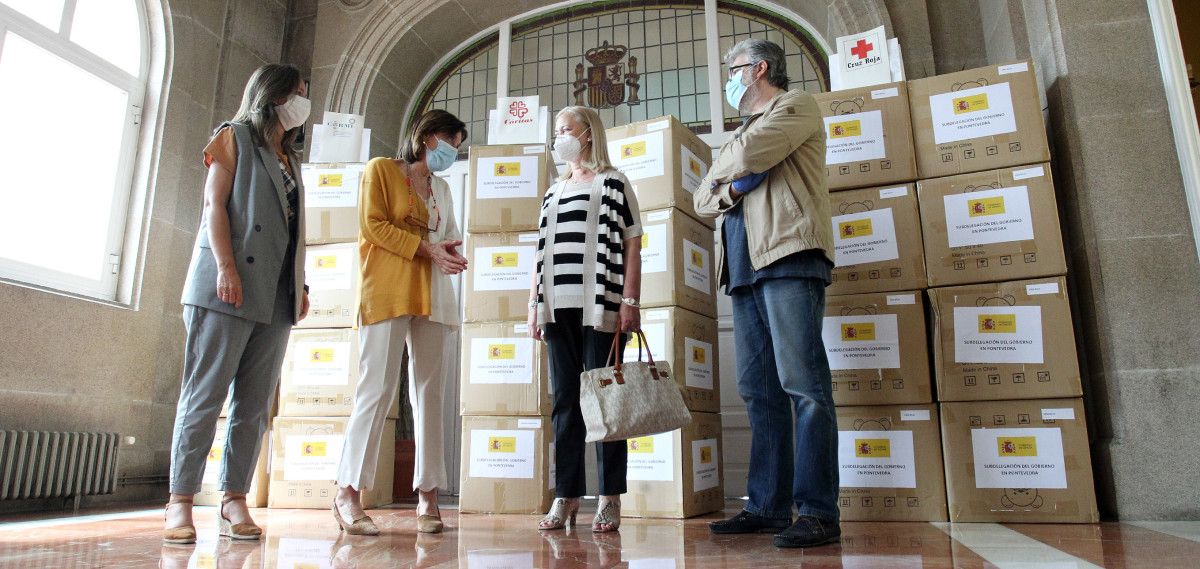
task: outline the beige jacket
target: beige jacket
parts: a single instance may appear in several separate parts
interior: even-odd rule
[[[832,263],[833,249],[830,207],[825,165],[825,134],[822,117],[813,96],[801,90],[793,90],[778,94],[761,112],[750,116],[722,147],[709,172],[692,197],[698,214],[707,217],[718,217],[742,200],[743,204],[747,240],[752,268],[757,271],[791,254],[819,248]],[[768,172],[762,186],[736,199],[731,196],[732,181],[749,174]],[[728,281],[724,245],[717,250],[718,281],[724,286]]]

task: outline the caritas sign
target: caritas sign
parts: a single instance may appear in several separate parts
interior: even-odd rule
[[[538,96],[502,98],[497,98],[497,109],[493,116],[496,139],[489,138],[489,144],[511,144],[544,143],[546,129],[542,122]]]

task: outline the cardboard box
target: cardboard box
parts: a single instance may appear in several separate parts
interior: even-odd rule
[[[339,417],[307,418],[278,417],[274,420],[268,501],[269,508],[329,509],[337,490],[336,478],[349,418]],[[394,472],[395,436],[395,420],[388,419],[379,435],[379,456],[374,486],[364,491],[362,496],[363,506],[369,508],[390,504],[392,500],[392,480]]]
[[[712,230],[716,219],[699,217],[695,212],[692,195],[706,175],[711,164],[713,150],[675,117],[669,116],[632,123],[606,130],[608,154],[612,165],[626,175],[632,184],[637,197],[639,208],[643,211],[668,208],[676,208]]]
[[[921,181],[917,183],[929,287],[1061,275],[1067,272],[1053,183],[1049,163]]]
[[[838,409],[840,483],[839,505],[842,521],[947,521],[947,506],[937,406],[933,404],[911,405],[844,407]]]
[[[837,406],[929,403],[933,401],[932,387],[925,319],[925,301],[920,291],[896,292],[827,297],[822,335],[833,380],[833,397]]]
[[[670,307],[643,310],[641,315],[642,325],[650,350],[656,361],[668,363],[675,381],[678,385],[689,410],[695,412],[720,413],[719,349],[716,320],[681,308]],[[640,341],[636,335],[632,335],[624,349],[624,361],[637,361]],[[642,357],[645,362],[647,357],[643,353]]]
[[[228,425],[228,419],[222,418],[217,422],[214,440],[206,460],[201,489],[194,497],[194,505],[219,506],[224,493],[220,488],[220,484]],[[269,432],[264,432],[258,458],[247,496],[247,505],[253,509],[267,506],[268,481],[268,465],[271,452]]]
[[[279,416],[294,417],[349,417],[353,409],[353,399],[360,376],[360,352],[358,331],[351,329],[292,330],[283,364],[280,388]],[[399,418],[399,398],[396,398],[387,418]]]
[[[474,145],[469,148],[467,228],[470,233],[533,231],[538,230],[542,198],[554,179],[556,170],[547,145],[543,144],[526,145]]]
[[[465,280],[464,322],[513,321],[527,321],[529,296],[536,265],[536,256],[539,234],[534,233],[509,233],[473,234],[468,236],[466,246],[468,261]]]
[[[554,482],[553,427],[549,417],[496,417],[468,416],[462,418],[462,452],[459,508],[462,513],[543,514],[548,510],[553,497]]]
[[[944,403],[940,406],[950,518],[951,522],[990,522],[1095,523],[1099,521],[1092,472],[1090,452],[1082,399],[1075,398],[1030,400]]]
[[[1020,62],[974,69],[908,82],[919,178],[924,179],[1049,161],[1050,157],[1037,78],[1033,64],[1029,59]]]
[[[357,242],[360,230],[358,206],[360,183],[365,164],[302,164],[301,171],[305,194],[305,242],[311,245],[344,242]]]
[[[901,81],[882,85],[814,94],[823,117],[826,133],[826,163],[828,187],[831,191],[913,181],[917,179],[917,174],[907,85]]]
[[[714,267],[714,232],[697,221],[672,209],[652,211],[642,211],[641,218],[644,230],[641,253],[642,267],[640,304],[645,308],[679,306],[711,318],[716,318],[716,283]]]
[[[509,416],[550,416],[552,409],[552,390],[548,374],[547,354],[543,343],[530,338],[527,322],[509,322],[470,323],[462,326],[460,415]]]
[[[692,413],[693,422],[684,429],[628,440],[627,492],[622,499],[622,515],[629,517],[680,519],[722,510],[724,506],[723,476],[721,462],[721,415],[708,413]]]
[[[939,401],[961,401],[1079,397],[1082,392],[1070,307],[1064,277],[933,289],[929,291],[934,322],[933,347],[935,376]]]
[[[295,328],[356,328],[358,321],[361,275],[360,270],[359,244],[355,242],[310,246],[306,248],[306,283],[309,287],[310,310],[308,316]]]
[[[907,185],[854,190],[831,194],[832,228],[834,239],[835,268],[832,274],[833,281],[826,294],[839,295],[925,288],[927,279],[918,201],[915,186]]]

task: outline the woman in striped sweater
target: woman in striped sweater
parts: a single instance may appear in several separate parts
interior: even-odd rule
[[[595,110],[584,107],[567,107],[557,114],[555,149],[560,158],[570,167],[547,192],[542,205],[536,271],[530,292],[528,323],[532,336],[547,343],[554,400],[552,418],[555,431],[556,498],[551,509],[538,526],[545,531],[573,525],[586,484],[584,468],[585,427],[580,407],[580,376],[583,371],[605,366],[614,335],[639,329],[641,223],[636,197],[627,178],[610,165],[603,123]],[[597,447],[600,499],[592,526],[594,532],[616,531],[620,524],[620,495],[626,492],[626,441],[600,443]]]

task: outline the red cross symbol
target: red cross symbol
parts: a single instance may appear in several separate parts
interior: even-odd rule
[[[874,49],[873,44],[869,43],[864,39],[860,39],[854,47],[849,51],[861,60],[866,58],[870,52]]]

